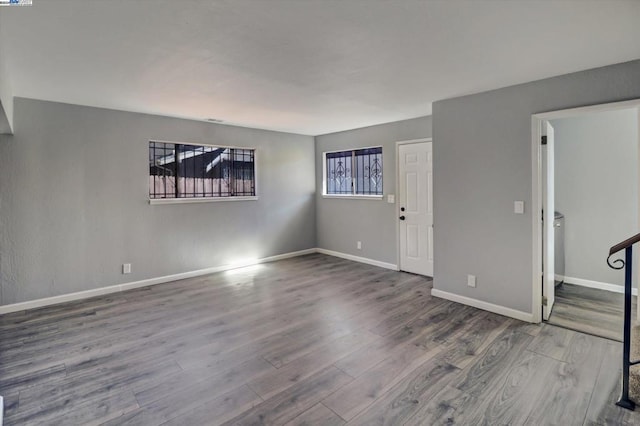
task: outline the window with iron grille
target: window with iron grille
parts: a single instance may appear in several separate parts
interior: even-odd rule
[[[149,199],[229,198],[255,196],[255,149],[223,147],[150,141],[149,146]]]
[[[324,179],[325,195],[366,196],[383,196],[382,157],[382,147],[332,152],[324,153]]]

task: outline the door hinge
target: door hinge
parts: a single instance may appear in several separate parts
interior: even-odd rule
[[[547,145],[547,136],[542,136],[541,139],[541,145]]]
[[[543,306],[547,306],[548,302],[548,300],[546,296],[543,296],[542,299],[542,304]]]

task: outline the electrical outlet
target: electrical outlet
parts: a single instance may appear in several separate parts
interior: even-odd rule
[[[517,214],[524,214],[524,201],[514,201],[514,213]]]
[[[357,241],[357,249],[360,250],[362,249],[362,245],[361,241]]]
[[[131,265],[130,263],[126,263],[122,265],[122,273],[125,274],[130,274],[131,272]]]
[[[474,275],[468,275],[467,280],[467,286],[475,288],[476,286],[476,276]]]

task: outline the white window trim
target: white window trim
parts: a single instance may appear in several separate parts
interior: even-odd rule
[[[229,145],[218,145],[210,143],[197,142],[181,141],[166,140],[158,139],[150,139],[146,142],[153,142],[175,144],[188,145],[203,146],[215,148],[241,149],[250,150],[254,150],[258,151],[256,147],[249,146]]]
[[[259,200],[259,184],[258,180],[259,168],[259,149],[255,147],[224,145],[217,145],[198,142],[187,142],[169,141],[158,139],[149,139],[147,142],[147,148],[150,141],[151,142],[168,143],[177,144],[204,146],[218,148],[239,149],[254,150],[254,184],[255,196],[241,196],[219,197],[202,197],[180,198],[147,198],[150,205],[177,204],[194,203],[248,201],[254,201]]]
[[[342,194],[344,195],[336,194],[323,194],[321,198],[332,199],[356,199],[361,200],[378,201],[383,199],[385,195],[368,195],[364,194],[358,195],[352,195]]]
[[[239,196],[237,197],[202,197],[180,198],[170,198],[148,199],[150,205],[172,204],[199,203],[218,202],[225,202],[232,201],[230,202],[241,201],[254,201],[260,198],[257,196]]]
[[[326,154],[338,152],[363,150],[368,149],[377,148],[381,148],[384,157],[384,147],[381,145],[374,146],[340,149],[328,151],[324,151],[322,154],[322,198],[331,199],[353,199],[378,201],[384,199],[384,182],[383,185],[383,194],[379,195],[361,194],[355,194],[354,192],[351,194],[327,194],[327,183]],[[355,191],[355,185],[352,190]]]

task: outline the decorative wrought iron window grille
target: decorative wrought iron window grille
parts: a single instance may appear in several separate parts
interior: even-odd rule
[[[325,153],[325,195],[346,195],[383,196],[383,173],[382,147],[371,148]]]
[[[255,196],[255,149],[234,148],[149,141],[149,199],[208,198],[221,198]]]

